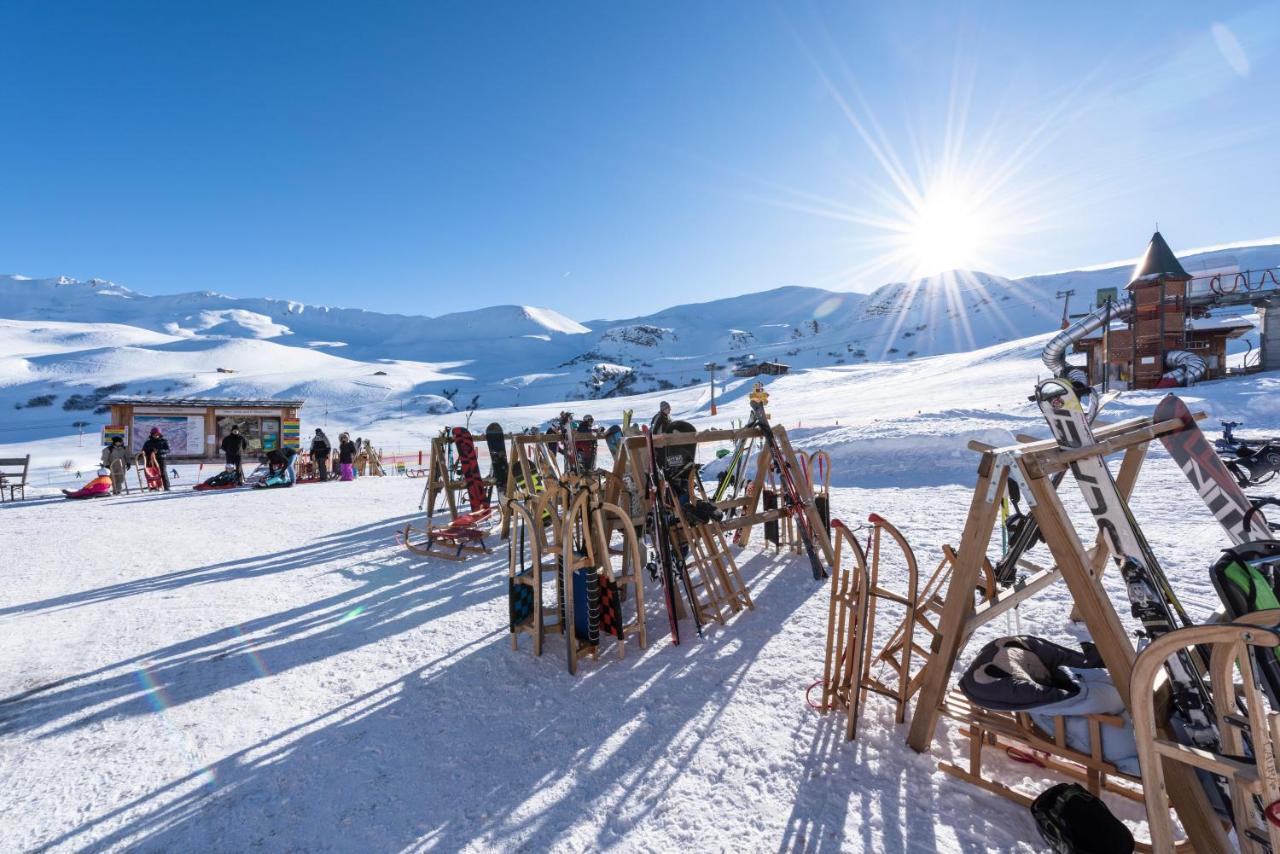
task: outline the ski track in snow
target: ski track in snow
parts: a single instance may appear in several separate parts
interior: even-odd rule
[[[0,532],[11,552],[0,610],[0,779],[10,796],[5,844],[20,850],[519,850],[1039,850],[1028,812],[937,771],[937,759],[963,760],[965,742],[943,725],[932,756],[910,752],[887,700],[871,695],[856,743],[842,741],[843,719],[809,710],[803,691],[821,672],[829,587],[812,581],[806,561],[747,547],[739,558],[757,606],[697,640],[687,623],[680,648],[670,647],[657,588],[648,589],[650,648],[618,660],[610,639],[599,662],[584,661],[577,679],[565,673],[561,639],[551,635],[539,660],[524,637],[514,652],[506,628],[505,548],[463,565],[415,559],[392,536],[413,513],[422,481],[390,477],[267,491],[124,496],[82,503],[44,496],[0,509]],[[1134,509],[1193,616],[1205,617],[1215,605],[1204,572],[1225,539],[1169,458],[1153,450]],[[900,526],[916,548],[922,576],[933,571],[941,542],[957,543],[970,488],[956,482],[946,486],[833,490],[833,514],[855,525],[874,509]],[[1019,611],[1021,630],[1069,642],[1083,633],[1068,621],[1064,585]],[[1033,793],[1045,787],[1024,766],[991,757],[989,762]],[[1011,618],[986,626],[961,656],[961,665],[985,640],[1015,631]],[[1087,532],[1088,516],[1069,478],[1062,493]],[[876,623],[881,643],[897,621],[885,610]],[[1117,573],[1108,572],[1107,589],[1123,604]],[[885,580],[901,582],[900,562],[894,560]]]

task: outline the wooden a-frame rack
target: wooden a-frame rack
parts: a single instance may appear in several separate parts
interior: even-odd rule
[[[446,447],[454,443],[452,435],[437,435],[431,439],[431,448],[427,471],[428,483],[426,489],[425,512],[428,521],[435,515],[438,500],[443,496],[451,519],[455,519],[459,516],[458,495],[466,490],[467,484],[465,478],[454,478],[449,470]],[[486,486],[491,488],[496,485],[491,477],[484,477],[483,481]],[[472,438],[483,443],[484,435]],[[504,441],[513,437],[506,435]]]
[[[712,526],[717,534],[736,532],[735,542],[739,545],[746,545],[755,526],[786,519],[792,512],[785,508],[760,511],[761,496],[772,464],[772,453],[767,443],[762,443],[756,456],[755,473],[744,496],[715,503],[721,511],[736,511],[736,515]],[[815,547],[828,568],[834,567],[836,562],[831,540],[815,504],[812,485],[790,442],[784,427],[776,424],[772,429],[783,458],[782,463],[791,470],[802,506],[796,512],[804,512],[813,533]],[[612,503],[616,503],[625,475],[638,487],[645,483],[648,466],[647,440],[645,436],[630,436],[625,438],[614,465],[613,474],[606,496]],[[651,437],[655,448],[677,445],[723,443],[761,437],[760,428],[749,427],[738,429],[713,429],[693,433],[659,434]]]
[[[906,742],[919,753],[930,749],[940,714],[966,721],[965,710],[949,707],[947,695],[957,657],[970,636],[979,627],[1045,589],[1059,579],[1065,581],[1080,618],[1084,622],[1128,711],[1135,711],[1129,687],[1137,653],[1111,600],[1101,585],[1101,575],[1110,553],[1104,539],[1096,537],[1092,550],[1085,547],[1049,477],[1068,468],[1073,461],[1123,452],[1117,485],[1126,499],[1134,488],[1150,441],[1182,429],[1180,420],[1154,422],[1150,417],[1127,420],[1094,430],[1095,444],[1077,448],[1060,448],[1055,440],[1025,441],[999,449],[974,442],[969,447],[981,454],[977,481],[943,605],[931,658],[922,676],[919,696]],[[1056,565],[1049,568],[1038,568],[1018,586],[988,600],[979,581],[1009,478],[1017,479]],[[1164,787],[1194,850],[1201,852],[1229,851],[1225,833],[1189,765],[1164,760]]]

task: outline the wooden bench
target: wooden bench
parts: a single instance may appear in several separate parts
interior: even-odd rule
[[[30,461],[30,454],[23,458],[0,458],[0,501],[4,501],[4,492],[8,491],[10,501],[15,500],[15,496],[20,492],[24,500]]]

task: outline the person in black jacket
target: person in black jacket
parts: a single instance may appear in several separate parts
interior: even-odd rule
[[[235,468],[237,484],[243,484],[244,478],[242,463],[242,455],[248,448],[247,439],[240,434],[238,426],[233,425],[229,433],[223,440],[220,446],[225,455],[227,466]]]
[[[297,454],[296,449],[290,447],[273,449],[266,454],[268,466],[268,485],[275,485],[270,478],[283,473],[285,485],[292,486],[296,481],[296,473],[294,469],[294,464]]]
[[[668,431],[671,420],[671,405],[666,401],[662,401],[660,404],[659,412],[652,418],[650,429],[655,434],[664,433]]]
[[[331,446],[327,437],[321,429],[317,428],[310,446],[310,453],[316,468],[318,480],[323,481],[328,480],[328,465],[331,452]]]
[[[161,430],[157,427],[153,427],[148,438],[141,448],[147,465],[153,463],[158,468],[162,478],[164,491],[170,491],[170,483],[166,460],[170,447],[167,439],[163,437]]]
[[[351,441],[349,434],[343,432],[339,437],[339,465],[342,481],[352,481],[355,477],[353,464],[357,450],[356,444]]]

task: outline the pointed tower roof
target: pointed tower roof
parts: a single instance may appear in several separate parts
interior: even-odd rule
[[[1156,231],[1152,236],[1145,253],[1133,270],[1128,288],[1131,288],[1138,284],[1165,281],[1186,281],[1191,279],[1178,260],[1160,232]]]

